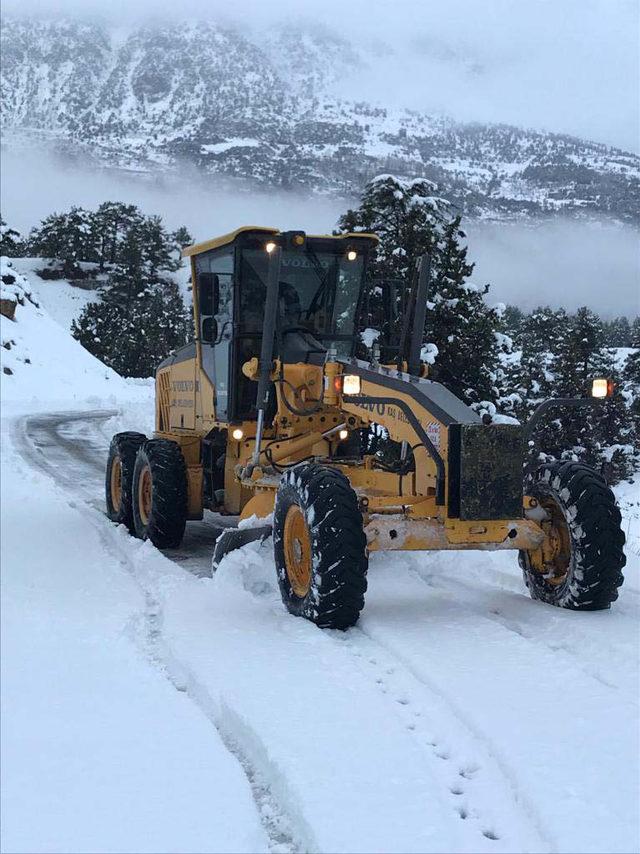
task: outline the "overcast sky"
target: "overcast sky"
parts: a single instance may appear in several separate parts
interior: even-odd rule
[[[258,37],[263,27],[275,24],[289,26],[297,19],[330,27],[358,45],[375,46],[376,66],[345,82],[344,96],[354,95],[429,110],[437,110],[464,120],[498,121],[578,135],[636,151],[640,150],[639,112],[640,108],[640,0],[376,0],[297,0],[242,0],[235,20],[229,2],[218,0],[90,0],[3,0],[3,13],[97,16],[119,25],[164,19],[184,20],[186,16],[226,21],[244,27],[251,26]]]

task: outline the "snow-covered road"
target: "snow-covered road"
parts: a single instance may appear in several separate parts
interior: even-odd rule
[[[636,851],[639,825],[638,756],[638,557],[631,552],[622,597],[609,612],[577,614],[530,601],[510,553],[373,554],[366,605],[359,626],[345,633],[325,631],[285,613],[279,597],[269,543],[252,544],[226,557],[215,577],[210,579],[211,523],[190,524],[183,548],[166,556],[110,524],[103,514],[103,470],[113,411],[32,414],[4,422],[3,486],[12,492],[3,517],[3,552],[36,569],[30,576],[11,560],[3,609],[13,662],[3,680],[13,702],[3,720],[18,747],[5,759],[13,773],[5,778],[6,851],[481,851]],[[87,707],[78,711],[66,702],[65,684],[87,679]],[[32,696],[49,667],[45,708]],[[16,626],[25,616],[16,588],[29,603],[29,631]],[[38,824],[28,821],[34,801],[45,808]],[[31,698],[36,705],[27,721],[15,716]],[[106,752],[116,744],[115,777]]]

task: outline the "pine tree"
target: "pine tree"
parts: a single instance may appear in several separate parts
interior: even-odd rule
[[[19,232],[12,228],[10,228],[2,217],[0,217],[0,255],[10,257],[19,257],[25,254],[25,245]]]
[[[104,271],[106,265],[112,265],[117,262],[121,243],[127,231],[133,226],[140,223],[144,217],[135,205],[107,201],[101,204],[91,217],[91,226],[94,240],[99,259],[100,271]]]
[[[523,311],[517,306],[508,304],[505,308],[503,316],[503,324],[504,332],[513,339],[514,343],[518,343],[518,338],[525,315]]]
[[[473,271],[473,265],[467,261],[467,247],[460,241],[466,236],[460,228],[460,217],[455,217],[446,227],[437,245],[436,264],[430,300],[433,306],[427,313],[425,333],[429,341],[436,345],[438,352],[432,375],[468,403],[494,402],[497,396],[498,342],[496,335],[500,325],[499,311],[488,306],[484,299],[489,285],[480,288],[467,282]]]
[[[72,327],[72,334],[88,350],[124,377],[148,377],[153,375],[160,361],[172,351],[186,343],[190,326],[184,304],[176,284],[168,280],[162,280],[152,286],[146,286],[126,303],[120,299],[120,294],[115,290],[107,291],[100,302],[89,303]]]
[[[338,222],[339,232],[362,231],[375,233],[380,239],[372,270],[379,283],[391,280],[400,284],[397,306],[402,311],[416,261],[424,252],[432,256],[432,276],[425,330],[425,342],[434,345],[438,353],[431,375],[445,384],[470,404],[496,400],[497,392],[498,343],[495,335],[500,322],[497,312],[483,301],[489,286],[479,288],[466,282],[473,272],[473,264],[469,263],[460,217],[451,215],[449,202],[437,195],[437,186],[426,179],[407,180],[385,174],[368,182],[358,208],[349,210]],[[374,299],[380,302],[383,289],[379,286],[373,289]],[[382,306],[378,305],[378,328],[382,327]]]
[[[185,226],[181,226],[170,235],[177,248],[179,261],[181,258],[181,252],[185,247],[193,244],[193,238],[188,230]]]
[[[627,317],[621,316],[609,321],[603,321],[603,338],[605,346],[614,347],[627,347],[631,346],[631,325]]]
[[[639,460],[635,445],[636,430],[626,398],[619,393],[606,400],[588,407],[570,408],[561,407],[551,412],[536,431],[536,446],[547,456],[553,458],[573,458],[601,470],[611,483],[626,477],[637,468]],[[583,397],[589,395],[591,379],[596,376],[608,377],[620,383],[614,350],[603,346],[603,331],[600,319],[588,308],[582,307],[556,331],[547,368],[551,384],[547,396],[562,397]]]
[[[142,254],[145,271],[150,278],[154,278],[159,270],[176,271],[180,266],[180,258],[176,259],[173,255],[175,251],[175,243],[164,227],[160,216],[151,216],[145,218],[139,226],[139,238],[142,244]]]
[[[29,250],[37,256],[54,259],[63,263],[62,273],[69,278],[74,278],[81,274],[79,261],[97,262],[99,258],[92,230],[90,212],[78,207],[72,207],[68,213],[59,214],[55,213],[42,220],[40,226],[31,232],[29,238]]]
[[[72,327],[72,334],[92,353],[124,376],[150,376],[160,360],[186,341],[190,324],[177,284],[167,274],[178,269],[181,262],[175,258],[176,243],[174,235],[169,234],[158,216],[145,217],[135,206],[109,202],[101,205],[93,218],[92,234],[100,264],[108,271],[108,277],[100,290],[100,301],[88,305]]]
[[[514,390],[521,398],[515,413],[520,420],[527,420],[536,406],[545,399],[553,396],[557,393],[554,384],[555,377],[552,370],[554,354],[568,326],[568,317],[564,310],[554,310],[547,306],[537,308],[530,314],[523,318],[518,338],[520,350],[520,359],[514,361],[512,375]]]

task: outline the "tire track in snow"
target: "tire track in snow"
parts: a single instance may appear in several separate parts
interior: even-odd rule
[[[82,502],[88,505],[88,518],[108,554],[112,554],[120,567],[132,577],[144,596],[144,608],[138,624],[131,627],[132,638],[152,664],[163,673],[175,690],[187,696],[214,727],[221,741],[240,766],[247,780],[259,818],[269,842],[269,851],[275,854],[294,854],[307,850],[300,837],[310,838],[310,831],[298,835],[286,810],[275,796],[268,763],[254,761],[243,727],[237,724],[241,719],[223,698],[218,704],[185,663],[175,658],[165,640],[162,632],[163,616],[160,602],[120,539],[119,529],[112,526],[103,515],[101,503],[85,488],[46,455],[46,442],[33,442],[31,429],[44,430],[49,437],[51,429],[73,459],[83,459],[86,465],[97,470],[99,463],[88,452],[79,453],[71,439],[62,439],[59,428],[67,421],[104,421],[119,413],[112,411],[93,411],[88,413],[52,413],[48,415],[26,416],[16,422],[12,436],[16,449],[27,463],[51,477],[57,485],[68,492],[71,488],[82,493]],[[66,503],[75,508],[77,504],[73,493]]]
[[[118,528],[106,528],[104,516],[96,514],[91,521],[108,553],[117,555],[117,561],[132,577],[143,593],[145,600],[142,630],[134,631],[139,645],[150,661],[160,670],[175,689],[189,698],[216,730],[222,742],[241,767],[249,784],[258,815],[269,841],[269,850],[277,854],[295,854],[304,850],[286,810],[278,801],[273,792],[274,787],[262,764],[254,761],[251,749],[243,738],[239,728],[229,724],[235,714],[223,699],[218,703],[197,678],[189,666],[174,656],[163,635],[163,617],[161,603],[128,553],[128,549],[121,543]]]
[[[542,821],[523,800],[511,775],[504,769],[484,736],[474,731],[459,714],[456,708],[440,690],[422,678],[392,650],[359,624],[344,634],[333,633],[337,644],[346,648],[362,671],[374,679],[379,691],[388,697],[392,711],[414,735],[421,749],[427,752],[430,766],[448,792],[452,811],[469,826],[467,851],[536,852],[554,851],[554,847],[543,831]],[[510,829],[517,828],[517,836]]]
[[[478,603],[479,588],[458,578],[439,576],[436,584],[432,576],[424,574],[418,566],[411,566],[410,570],[412,575],[429,588],[445,594],[453,594],[457,602],[479,618],[497,624],[507,632],[518,636],[536,648],[543,646],[556,656],[564,656],[570,666],[579,670],[585,675],[611,690],[618,691],[620,686],[605,677],[596,669],[585,665],[582,652],[559,640],[551,640],[544,636],[537,636],[533,630],[523,626],[521,621],[504,615],[501,609],[495,605],[485,608]],[[539,603],[526,602],[536,608],[540,607]],[[460,597],[460,591],[464,591],[464,597]]]
[[[452,812],[467,825],[464,832],[466,846],[455,849],[460,852],[547,852],[555,850],[542,830],[542,822],[528,809],[523,806],[521,797],[509,774],[505,773],[496,757],[492,753],[486,739],[477,735],[458,714],[455,708],[442,693],[423,680],[392,651],[359,624],[345,632],[325,630],[323,634],[352,658],[356,667],[373,682],[380,693],[387,697],[390,715],[415,736],[417,749],[423,754],[425,764],[447,793]],[[254,579],[251,573],[240,567],[241,582],[246,592],[260,600],[273,598],[278,593],[274,575],[273,585]],[[282,608],[278,594],[277,609]]]

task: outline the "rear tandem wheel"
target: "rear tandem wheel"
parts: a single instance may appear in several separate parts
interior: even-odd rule
[[[149,539],[157,548],[174,548],[179,546],[183,538],[187,516],[188,502],[188,490],[186,465],[179,444],[165,439],[151,439],[143,443],[138,450],[133,475],[133,517],[136,535],[142,539]]]
[[[114,435],[111,441],[107,460],[105,484],[105,498],[108,517],[111,521],[126,525],[131,534],[135,533],[133,520],[132,499],[132,487],[134,466],[137,452],[139,448],[146,440],[146,436],[136,432],[122,432]]]

